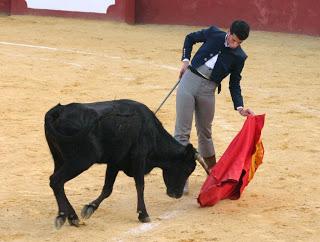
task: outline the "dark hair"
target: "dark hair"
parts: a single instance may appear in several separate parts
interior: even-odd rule
[[[230,33],[233,34],[235,34],[240,40],[244,40],[248,38],[250,29],[250,27],[245,21],[241,20],[235,20],[231,25],[230,29]]]

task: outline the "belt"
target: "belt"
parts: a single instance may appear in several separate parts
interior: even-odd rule
[[[198,71],[197,70],[197,69],[193,67],[190,65],[189,64],[188,68],[191,72],[200,77],[209,81],[211,81],[210,78],[204,75]],[[218,95],[221,91],[221,85],[219,82],[218,87]]]

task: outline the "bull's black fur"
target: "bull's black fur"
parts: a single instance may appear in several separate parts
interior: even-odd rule
[[[54,171],[50,178],[50,185],[54,192],[59,208],[59,213],[56,219],[56,227],[61,228],[67,217],[71,225],[78,225],[79,219],[64,193],[64,184],[78,175],[95,163],[107,163],[105,184],[99,197],[83,208],[82,216],[88,218],[97,209],[101,202],[111,194],[118,171],[123,171],[129,176],[134,177],[138,196],[137,212],[139,213],[139,221],[148,222],[149,218],[145,205],[143,196],[144,186],[144,175],[151,171],[155,166],[163,169],[163,176],[169,196],[178,198],[182,196],[183,187],[188,177],[195,170],[195,150],[191,144],[185,147],[177,142],[163,127],[152,111],[143,104],[130,100],[116,100],[110,101],[84,104],[76,103],[65,105],[59,104],[48,111],[45,117],[45,134],[54,162]]]

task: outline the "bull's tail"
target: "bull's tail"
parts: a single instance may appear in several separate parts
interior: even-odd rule
[[[98,115],[95,111],[82,106],[81,104],[70,104],[65,106],[60,104],[58,104],[47,112],[45,116],[45,122],[44,126],[46,135],[49,135],[60,141],[70,141],[70,142],[81,139],[87,136],[91,129],[95,127],[97,123],[98,119]]]

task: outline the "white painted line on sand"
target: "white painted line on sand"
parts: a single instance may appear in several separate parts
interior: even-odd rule
[[[112,241],[118,241],[116,242],[124,241],[127,239],[129,242],[131,237],[132,240],[132,236],[137,236],[152,230],[156,228],[162,224],[159,222],[151,222],[149,223],[145,223],[138,226],[130,229],[123,234],[124,235],[120,237],[116,237],[112,238]],[[163,214],[158,217],[159,220],[168,220],[178,216],[182,211],[183,210],[172,210],[174,211],[167,212]]]
[[[31,59],[44,61],[49,62],[55,62],[66,65],[69,65],[80,68],[83,67],[83,66],[77,63],[61,61],[56,60],[56,59],[51,58],[47,58],[39,57],[41,58],[31,57],[24,54],[18,54],[6,53],[7,56],[11,56],[25,58]],[[3,52],[2,54],[4,54]]]
[[[57,48],[42,46],[33,45],[25,44],[16,43],[8,42],[0,41],[0,44],[5,45],[9,45],[16,46],[25,47],[32,48],[45,49],[55,51],[59,50]]]
[[[146,223],[142,224],[137,227],[133,228],[126,232],[126,234],[131,235],[136,235],[144,233],[153,229],[158,226],[159,226],[159,223],[157,222],[149,222],[151,223]]]

